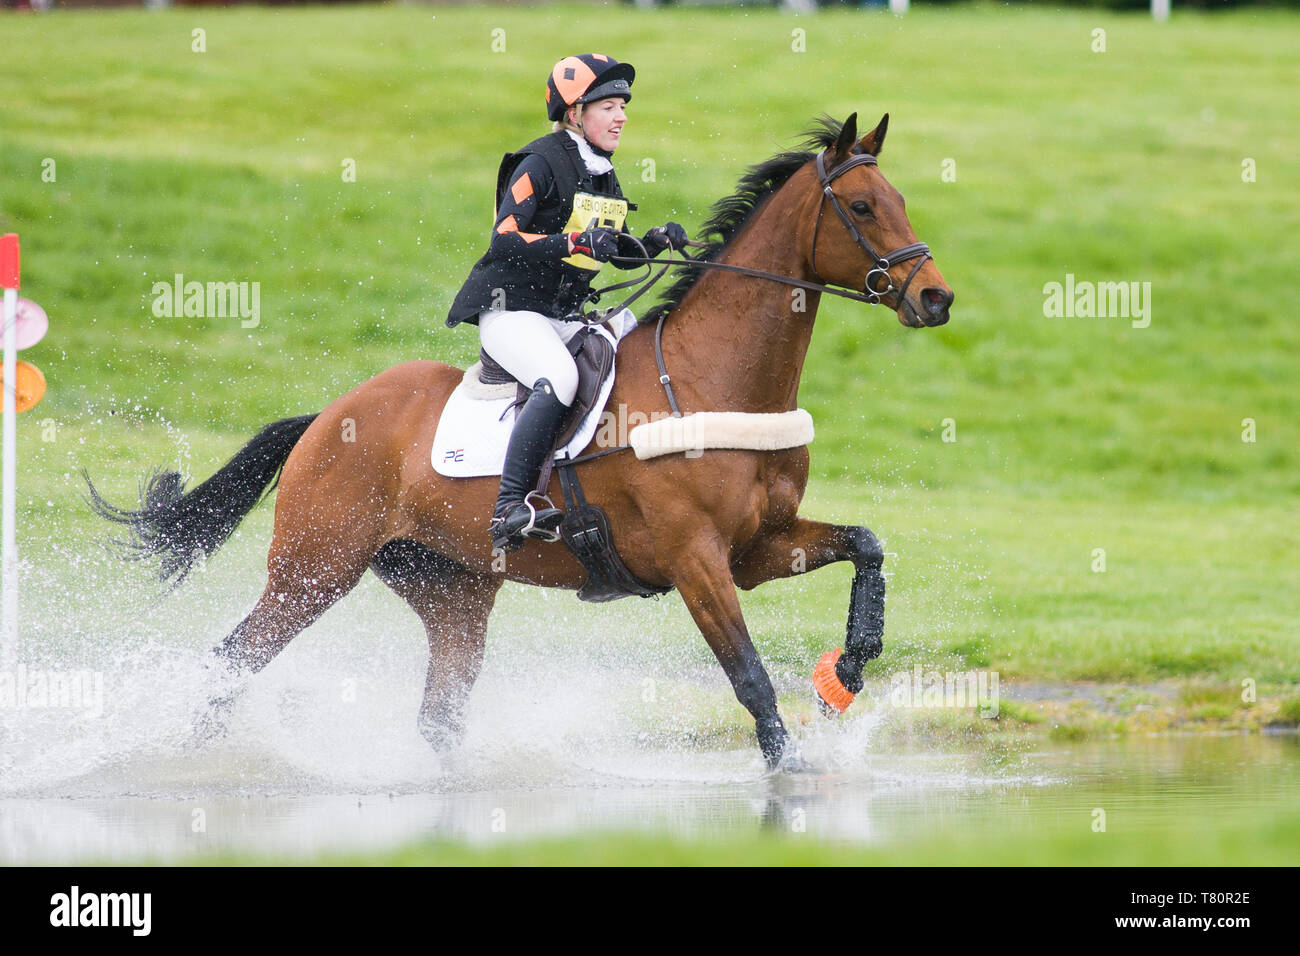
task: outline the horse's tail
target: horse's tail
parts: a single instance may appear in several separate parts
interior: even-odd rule
[[[89,490],[88,503],[99,516],[128,527],[128,538],[114,542],[122,556],[135,561],[161,557],[160,579],[177,587],[197,562],[211,555],[224,543],[252,508],[278,484],[280,471],[295,446],[317,415],[307,415],[269,423],[212,477],[186,493],[180,473],[158,470],[151,474],[141,488],[139,509],[120,509],[103,500],[83,470]]]

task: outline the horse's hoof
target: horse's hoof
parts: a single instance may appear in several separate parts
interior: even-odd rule
[[[781,760],[790,749],[789,737],[780,716],[765,718],[758,718],[755,722],[759,747],[769,772],[776,769]]]
[[[817,769],[804,758],[796,747],[790,745],[773,770],[778,773],[817,773]]]
[[[451,726],[447,724],[434,721],[419,720],[418,729],[422,736],[435,752],[440,753],[450,752],[461,745],[464,735],[464,728]]]
[[[836,672],[836,666],[842,654],[842,649],[835,649],[822,655],[813,672],[813,684],[820,711],[828,718],[834,718],[846,711],[857,695],[846,688]]]
[[[212,744],[226,737],[228,733],[227,721],[234,702],[229,698],[215,698],[209,702],[208,708],[195,716],[189,743],[190,747],[200,747]]]

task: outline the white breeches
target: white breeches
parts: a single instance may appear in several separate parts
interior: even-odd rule
[[[584,326],[579,322],[565,322],[531,311],[484,310],[479,317],[480,340],[483,350],[521,383],[531,388],[539,377],[549,380],[558,399],[566,406],[571,405],[575,397],[578,383],[577,368],[565,344]]]

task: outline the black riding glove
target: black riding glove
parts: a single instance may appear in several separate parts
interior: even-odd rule
[[[599,262],[607,262],[618,254],[617,233],[612,229],[604,227],[595,227],[581,233],[570,233],[574,254],[583,254]]]
[[[666,249],[680,250],[686,247],[688,239],[685,229],[680,225],[674,222],[669,222],[664,225],[650,230],[645,236],[642,241],[651,256],[655,256]]]

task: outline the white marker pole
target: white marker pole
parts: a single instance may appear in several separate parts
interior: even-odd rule
[[[1155,20],[1161,22],[1165,21],[1169,18],[1171,7],[1171,0],[1151,0],[1151,14]]]
[[[10,233],[0,237],[0,287],[4,289],[3,322],[3,455],[2,550],[3,581],[2,618],[3,637],[0,641],[0,658],[7,659],[17,652],[17,619],[18,597],[16,531],[16,421],[17,303],[20,267],[18,235]]]

